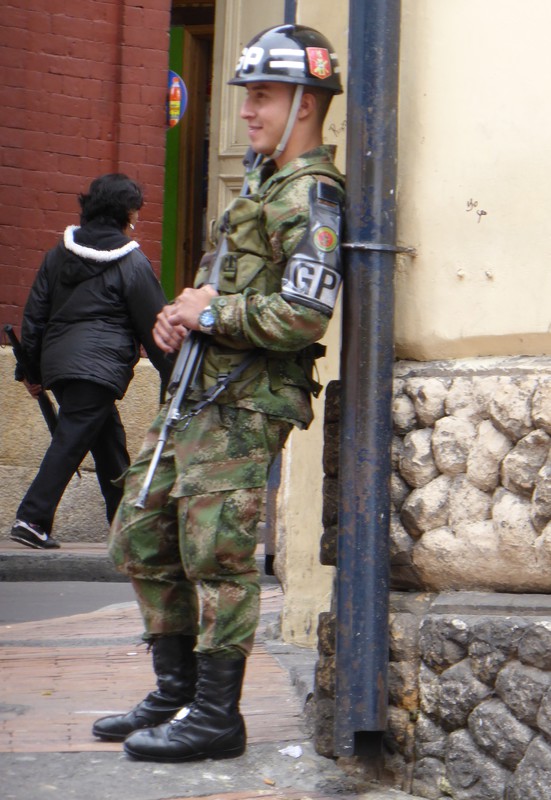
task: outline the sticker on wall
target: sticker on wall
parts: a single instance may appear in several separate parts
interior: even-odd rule
[[[183,80],[176,72],[169,70],[168,81],[168,123],[169,127],[173,127],[178,124],[186,109],[188,96],[186,87]]]

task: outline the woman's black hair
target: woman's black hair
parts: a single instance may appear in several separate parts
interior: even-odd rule
[[[143,204],[143,193],[138,184],[120,172],[101,176],[92,181],[87,194],[80,194],[78,199],[81,207],[80,221],[82,226],[92,221],[114,225],[123,230],[129,224],[131,211],[139,210]]]

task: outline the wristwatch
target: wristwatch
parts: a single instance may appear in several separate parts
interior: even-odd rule
[[[201,332],[211,335],[214,331],[216,322],[216,314],[213,308],[209,305],[200,312],[198,319],[199,328]]]

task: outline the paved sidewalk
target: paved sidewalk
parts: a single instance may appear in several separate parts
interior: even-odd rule
[[[0,769],[3,800],[45,800],[55,796],[85,800],[171,800],[202,798],[206,800],[332,800],[354,798],[369,800],[415,800],[408,794],[365,785],[357,774],[346,774],[336,763],[315,753],[303,716],[304,701],[313,684],[315,652],[282,644],[275,634],[283,598],[278,584],[262,585],[261,622],[256,643],[247,668],[242,705],[248,731],[248,750],[242,758],[224,761],[207,761],[181,765],[135,762],[125,756],[119,744],[98,741],[90,734],[91,722],[100,715],[129,709],[153,687],[150,657],[140,639],[142,627],[135,602],[107,606],[94,612],[34,622],[0,625]],[[21,557],[43,562],[52,555],[30,550]],[[88,546],[75,547],[82,554],[95,555]],[[7,550],[0,543],[0,563]]]

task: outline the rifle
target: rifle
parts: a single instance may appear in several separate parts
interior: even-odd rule
[[[11,325],[5,325],[4,330],[11,344],[16,361],[24,377],[29,384],[38,384],[41,383],[30,365],[24,350],[16,334]],[[48,395],[45,390],[41,390],[37,397],[38,403],[49,430],[52,436],[57,424],[57,415],[53,405]]]
[[[172,427],[181,419],[180,407],[187,392],[196,382],[210,337],[199,331],[190,331],[181,347],[170,378],[168,390],[172,395],[150,464],[134,507],[144,509],[154,475]],[[226,231],[222,227],[222,234],[212,258],[212,263],[206,283],[216,288],[218,284],[223,263],[228,252],[228,247]],[[249,148],[243,162],[246,170],[243,184],[240,195],[245,196],[248,191],[248,172],[260,164],[262,157]]]

